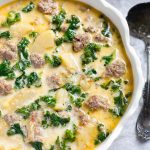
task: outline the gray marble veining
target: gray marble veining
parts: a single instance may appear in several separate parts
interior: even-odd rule
[[[110,149],[108,150],[150,150],[150,141],[143,143],[137,140],[135,129],[135,126],[137,118],[141,108],[142,103],[142,99],[139,105],[139,107],[137,110],[134,114],[134,115],[130,117],[126,123],[126,127],[123,129],[120,135],[113,143]],[[120,10],[122,14],[123,14],[125,18],[130,8],[135,5],[139,3],[146,2],[150,2],[150,0],[106,0],[110,3],[115,7]],[[131,44],[134,48],[141,61],[143,73],[144,77],[146,77],[146,55],[144,51],[145,47],[144,43],[140,40],[137,39],[133,37],[131,37]]]

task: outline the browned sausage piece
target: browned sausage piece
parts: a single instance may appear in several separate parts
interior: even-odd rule
[[[119,60],[114,61],[113,63],[106,67],[105,77],[114,77],[118,78],[124,75],[126,71],[126,66],[124,61],[117,59]]]
[[[5,82],[7,81],[0,79],[0,94],[1,96],[5,96],[11,93],[12,89],[12,86],[9,84]]]
[[[83,110],[77,108],[73,109],[75,110],[75,116],[76,114],[79,120],[79,124],[82,126],[86,126],[90,121],[90,118],[89,117]]]
[[[80,51],[89,43],[90,39],[88,35],[89,34],[79,34],[75,36],[73,43],[73,49],[75,52],[79,52]]]
[[[50,88],[51,89],[56,89],[60,87],[62,83],[62,82],[59,75],[55,74],[51,75],[53,76],[48,76],[46,79],[47,84]]]
[[[49,14],[53,15],[57,14],[58,10],[58,4],[52,0],[41,0],[38,4],[38,8],[41,12],[45,14]]]
[[[108,110],[109,109],[109,105],[106,98],[99,96],[94,95],[90,97],[85,103],[85,104],[90,110],[95,111],[101,108],[105,110]]]
[[[30,57],[31,62],[34,67],[36,68],[40,68],[44,66],[45,62],[43,58],[38,54],[31,54]]]
[[[89,27],[85,28],[85,32],[94,33],[96,32],[96,29],[92,26],[87,26]]]
[[[26,127],[26,132],[27,136],[25,140],[27,141],[25,142],[38,141],[42,142],[43,138],[42,137],[42,131],[43,133],[42,129],[41,124],[43,116],[43,112],[39,111],[36,111],[32,112],[32,113],[29,119],[29,123]]]
[[[9,47],[2,47],[0,50],[0,58],[4,60],[15,60],[17,57],[17,52],[12,51]]]
[[[19,116],[16,114],[6,114],[5,116],[4,114],[4,119],[9,126],[13,125],[15,123],[19,122],[21,120],[21,116]]]

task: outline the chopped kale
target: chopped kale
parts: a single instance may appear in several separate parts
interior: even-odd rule
[[[96,139],[95,140],[95,145],[97,145],[103,142],[109,135],[109,133],[105,128],[103,124],[99,124],[97,128],[98,130],[98,134]]]
[[[11,35],[9,31],[4,31],[6,32],[0,32],[0,39],[3,38],[7,39],[11,39]]]
[[[113,109],[110,109],[110,112],[112,112],[112,114],[118,117],[123,115],[125,111],[126,107],[128,103],[128,102],[127,98],[126,98],[121,90],[119,90],[119,95],[115,97],[114,98],[114,104],[117,106]]]
[[[29,144],[36,150],[43,150],[42,146],[43,148],[43,143],[38,141],[34,141],[36,142],[30,142]]]
[[[61,141],[59,137],[58,137],[55,143],[57,148],[60,150],[71,150],[71,149],[68,145],[67,147],[67,143],[62,139]]]
[[[56,41],[56,45],[59,46],[64,42],[72,42],[74,38],[76,33],[75,34],[75,29],[76,31],[79,27],[79,25],[80,21],[79,18],[73,15],[72,15],[70,20],[66,21],[70,24],[67,30],[64,34],[63,37],[57,39]]]
[[[10,11],[8,14],[6,21],[2,23],[2,26],[7,27],[9,27],[14,24],[20,21],[21,20],[21,16],[20,13],[18,13],[14,11]]]
[[[21,89],[25,87],[26,85],[26,79],[27,77],[24,72],[22,75],[16,78],[15,83],[15,88],[17,89]]]
[[[51,66],[55,68],[60,66],[62,62],[62,61],[61,57],[54,55],[53,55],[51,59],[48,55],[45,55],[45,61],[51,65]]]
[[[7,78],[5,79],[14,79],[15,78],[15,74],[13,69],[10,65],[10,62],[8,60],[4,60],[0,65],[0,77],[2,77],[2,76]]]
[[[89,77],[96,82],[97,81],[99,81],[101,77],[98,77],[97,75],[97,71],[93,68],[91,69],[83,69],[83,72]]]
[[[34,31],[30,33],[29,36],[30,38],[34,38],[35,39],[39,34],[40,33]]]
[[[26,48],[30,43],[30,41],[26,38],[25,37],[23,38],[22,39],[19,43],[18,45],[18,49],[21,51],[25,50]]]
[[[8,137],[9,136],[13,136],[14,135],[19,134],[24,137],[24,135],[23,131],[20,126],[21,125],[17,123],[17,124],[12,125],[8,131],[7,132]]]
[[[68,117],[69,118],[65,118],[61,117],[54,113],[49,113],[51,112],[47,111],[44,116],[44,118],[42,122],[42,124],[44,128],[49,128],[47,127],[52,126],[57,127],[61,125],[61,126],[65,126],[66,124],[70,122],[70,118]]]
[[[132,92],[128,92],[125,96],[127,98],[131,97],[132,96]]]
[[[64,138],[65,142],[74,142],[76,138],[77,130],[77,129],[76,125],[73,125],[73,130],[66,129],[68,130],[65,131],[65,135]]]
[[[25,85],[29,88],[33,85],[36,87],[40,87],[41,85],[41,80],[39,76],[38,76],[36,72],[32,72],[28,77],[27,75],[27,85]]]
[[[89,76],[96,75],[97,73],[98,72],[94,69],[89,69],[91,70],[87,70],[86,69],[85,74]]]
[[[51,145],[50,150],[54,150],[55,148],[55,146],[53,145]]]
[[[81,94],[81,88],[79,86],[71,84],[72,83],[66,83],[64,86],[65,89],[72,94],[78,94],[76,95]]]
[[[39,76],[38,77],[37,73],[33,72],[28,75],[24,74],[26,73],[24,71],[23,74],[20,76],[16,78],[15,83],[15,88],[17,89],[21,89],[26,87],[30,88],[31,86],[40,87],[41,85],[41,80]]]
[[[95,145],[97,145],[101,143],[108,137],[109,133],[108,132],[104,132],[103,131],[99,132],[99,133],[96,140],[95,141]]]
[[[113,52],[111,55],[102,57],[102,61],[103,59],[105,63],[104,62],[104,66],[106,66],[110,64],[115,58],[116,56],[116,52]]]
[[[44,96],[39,99],[44,102],[49,106],[52,107],[55,107],[56,103],[56,99],[54,97],[50,96]]]
[[[22,9],[22,12],[27,13],[31,12],[35,7],[35,6],[33,2],[30,2],[27,6]]]
[[[116,81],[112,80],[108,81],[110,82],[104,83],[100,85],[101,87],[102,88],[106,90],[108,90],[110,87],[113,92],[117,92],[120,91],[118,90],[122,88],[121,87],[122,79],[120,79]]]
[[[72,110],[72,106],[70,105],[68,105],[66,109],[67,112],[71,112]]]
[[[79,86],[71,84],[72,83],[66,83],[64,86],[64,87],[69,93],[70,101],[77,107],[81,107],[83,102],[87,96],[87,93],[82,93],[81,88]]]
[[[89,43],[84,50],[84,54],[81,56],[82,64],[83,65],[85,65],[95,61],[97,59],[96,54],[96,52],[100,51],[101,47],[100,45],[93,43]]]
[[[101,32],[103,36],[104,35],[106,37],[110,37],[111,33],[110,31],[110,27],[108,23],[105,21],[103,23],[103,28]]]
[[[23,39],[19,42],[18,47],[18,52],[19,60],[14,67],[15,68],[21,71],[23,71],[28,67],[30,67],[31,63],[29,59],[29,55],[27,49],[25,48],[29,45],[30,41],[26,38],[21,38]]]
[[[36,100],[36,101],[27,106],[25,106],[16,110],[16,114],[17,113],[23,116],[24,119],[30,118],[29,117],[31,113],[32,112],[40,109],[41,107],[40,103],[39,105],[39,100]]]
[[[52,22],[56,27],[56,28],[52,30],[56,31],[60,31],[61,30],[61,26],[64,21],[66,16],[66,12],[63,10],[61,10],[58,15],[53,16],[52,21]]]

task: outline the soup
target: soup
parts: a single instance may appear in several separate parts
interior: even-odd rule
[[[100,12],[89,6],[79,2],[63,0],[58,0],[54,1],[50,0],[34,0],[33,2],[26,0],[17,0],[0,7],[0,10],[0,107],[0,150],[89,150],[93,150],[99,145],[111,134],[125,112],[131,98],[133,89],[133,81],[132,70],[129,59],[127,57],[119,32],[109,19]]]

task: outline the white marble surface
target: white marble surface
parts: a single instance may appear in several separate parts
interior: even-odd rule
[[[142,143],[137,139],[135,130],[135,126],[137,118],[141,108],[142,103],[142,99],[137,110],[132,117],[130,117],[126,123],[126,126],[122,131],[120,135],[113,143],[110,149],[108,150],[150,150],[150,141],[146,142],[147,143]],[[130,8],[135,5],[139,3],[146,2],[150,2],[150,0],[106,0],[110,3],[115,7],[121,11],[125,18]],[[144,52],[145,45],[144,44],[142,41],[135,38],[131,37],[131,44],[135,49],[141,61],[142,65],[143,73],[145,77],[146,74],[146,56]]]

